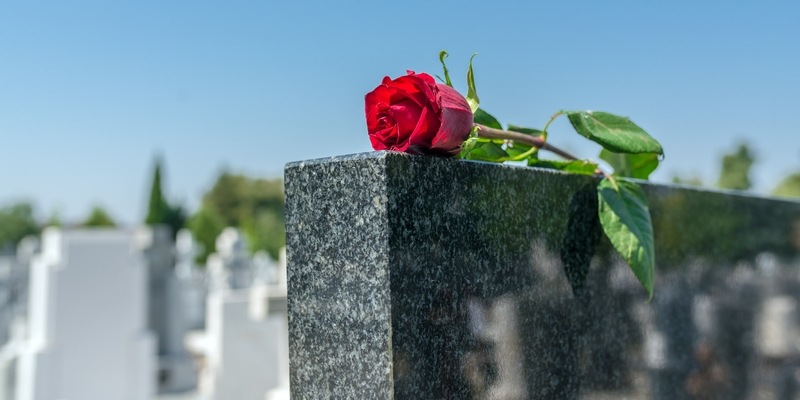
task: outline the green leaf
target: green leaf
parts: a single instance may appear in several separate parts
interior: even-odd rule
[[[488,127],[502,130],[503,129],[499,121],[493,116],[483,110],[483,109],[479,108],[474,111],[474,123],[484,125]]]
[[[465,155],[465,159],[496,162],[503,162],[508,155],[502,148],[500,145],[492,142],[477,142]]]
[[[524,143],[516,142],[516,141],[509,145],[506,150],[510,157],[516,157],[530,150],[532,147]],[[529,128],[522,127],[511,124],[508,125],[508,130],[526,134],[537,137],[542,135],[542,131],[537,129]],[[533,156],[536,152],[530,155]]]
[[[628,154],[615,153],[605,149],[600,152],[599,157],[614,168],[614,175],[619,176],[641,179],[648,179],[649,175],[658,167],[659,163],[658,155],[654,153]]]
[[[638,184],[618,178],[615,183],[604,177],[597,187],[598,193],[599,207],[598,211],[601,224],[606,235],[614,247],[631,268],[634,274],[646,290],[650,298],[652,298],[654,281],[654,263],[655,257],[653,237],[653,230],[647,200]]]
[[[594,163],[585,160],[563,161],[532,159],[528,158],[528,166],[558,170],[571,173],[586,175],[594,175],[598,165]]]
[[[517,142],[513,142],[513,143],[508,145],[505,150],[510,157],[516,157],[520,155],[529,151],[532,147],[525,144]],[[537,153],[533,152],[532,155]]]
[[[476,142],[483,143],[487,143],[489,142],[501,145],[505,143],[505,140],[503,139],[488,138],[482,137],[478,137]]]
[[[508,124],[508,130],[511,131],[528,134],[537,137],[542,135],[543,133],[541,130],[532,128],[528,128],[517,126],[512,124]]]
[[[477,53],[474,53],[470,58],[467,76],[468,91],[466,99],[473,113],[475,113],[479,106],[480,101],[479,100],[475,86],[474,79],[473,69],[472,64],[473,60]]]
[[[446,66],[445,59],[446,58],[448,57],[448,53],[446,51],[442,50],[439,54],[439,59],[442,65],[445,79],[444,80],[447,86],[453,87],[453,86],[450,79],[448,70]]]
[[[642,129],[627,118],[604,112],[580,111],[566,111],[569,120],[578,133],[599,144],[608,150],[618,153],[650,153],[663,154],[663,149],[659,143]]]
[[[462,144],[461,152],[459,154],[458,158],[463,159],[467,159],[469,154],[474,148],[478,144],[479,138],[472,136],[465,140]]]

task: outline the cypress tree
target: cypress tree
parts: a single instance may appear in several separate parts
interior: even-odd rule
[[[158,157],[155,162],[154,174],[152,182],[149,203],[148,213],[144,222],[149,225],[160,224],[166,223],[169,207],[163,194],[161,179],[161,158]]]
[[[184,209],[179,205],[172,206],[165,198],[162,188],[162,175],[161,177],[162,161],[158,156],[155,161],[154,172],[151,188],[148,212],[144,223],[150,225],[166,225],[171,228],[173,236],[177,235],[177,231],[183,228],[186,223],[186,215]]]
[[[755,160],[752,152],[745,143],[739,145],[738,149],[733,153],[725,155],[722,160],[722,167],[717,185],[718,187],[723,189],[746,190],[750,189],[751,185],[750,174],[750,170]]]

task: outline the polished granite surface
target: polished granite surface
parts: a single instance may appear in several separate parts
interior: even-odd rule
[[[799,395],[800,345],[800,203],[683,188],[647,185],[656,242],[656,293],[651,301],[603,235],[596,216],[597,202],[594,178],[519,167],[378,152],[288,164],[286,172],[290,353],[292,397],[296,399],[791,399]]]

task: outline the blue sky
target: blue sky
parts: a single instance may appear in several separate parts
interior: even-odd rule
[[[0,0],[0,204],[31,199],[43,219],[57,210],[66,221],[82,219],[94,204],[104,205],[117,219],[131,224],[143,218],[154,155],[160,154],[165,158],[167,195],[193,209],[221,169],[268,177],[280,176],[285,162],[371,150],[364,125],[363,97],[385,75],[400,76],[408,69],[439,74],[438,50],[449,50],[448,64],[458,89],[464,92],[466,64],[471,53],[480,52],[475,61],[476,82],[483,107],[504,122],[539,128],[558,109],[592,109],[627,115],[663,143],[667,157],[652,179],[666,183],[675,174],[700,177],[707,185],[716,181],[721,155],[747,139],[759,157],[753,173],[757,191],[767,192],[786,174],[800,170],[800,133],[796,127],[800,73],[800,3],[792,2],[626,2],[416,1],[394,2],[293,2],[55,1],[28,2]],[[564,119],[551,127],[550,141],[585,157],[596,157],[597,148],[574,133]]]

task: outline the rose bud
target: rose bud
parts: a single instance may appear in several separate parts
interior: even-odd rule
[[[374,150],[390,150],[415,154],[454,156],[460,152],[462,143],[469,137],[473,124],[473,115],[465,98],[454,89],[444,84],[437,84],[430,75],[423,73],[417,74],[412,71],[407,71],[408,75],[392,80],[388,77],[384,78],[381,85],[365,96],[365,109],[368,132]]]

